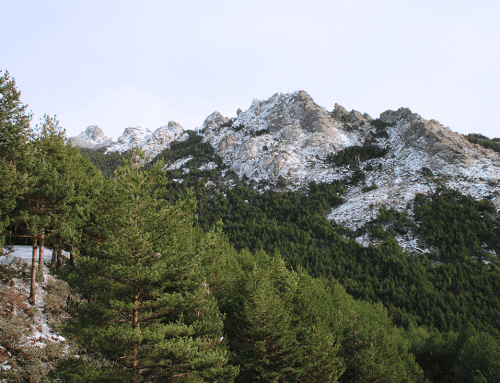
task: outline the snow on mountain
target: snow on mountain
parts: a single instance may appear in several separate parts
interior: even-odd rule
[[[240,177],[244,175],[256,181],[267,181],[273,185],[281,176],[287,181],[289,190],[296,190],[307,186],[309,182],[331,182],[335,180],[348,180],[355,170],[348,166],[336,166],[326,161],[328,155],[354,145],[362,145],[368,138],[371,144],[388,150],[383,157],[360,162],[356,164],[366,177],[360,184],[347,186],[344,203],[329,212],[328,219],[353,229],[359,228],[378,215],[378,210],[382,205],[404,211],[417,193],[429,193],[437,188],[436,181],[478,199],[485,198],[494,202],[500,211],[500,154],[471,143],[463,136],[450,130],[434,120],[427,120],[405,108],[383,112],[378,120],[354,110],[349,112],[337,103],[331,112],[316,104],[304,90],[286,94],[276,94],[266,100],[254,100],[246,111],[237,110],[237,117],[229,118],[213,112],[196,131],[221,157],[224,163]],[[187,139],[187,135],[179,124],[171,122],[152,133],[139,127],[126,129],[117,142],[110,145],[107,152],[128,150],[135,146],[140,146],[153,157],[169,146],[171,141]],[[98,135],[89,128],[79,136],[96,143],[103,138],[102,130]],[[400,238],[402,246],[416,247],[416,241],[411,238]],[[170,168],[181,168],[191,157],[177,160]],[[363,192],[363,187],[377,185],[377,189]],[[203,164],[202,169],[213,169],[215,164]],[[380,123],[387,125],[380,134]],[[360,238],[361,243],[367,238]]]
[[[87,129],[78,136],[70,137],[69,140],[72,144],[74,146],[83,148],[96,150],[110,145],[112,143],[112,139],[108,139],[104,134],[101,128],[96,125],[91,125],[86,128]]]
[[[204,142],[209,142],[228,165],[240,176],[245,175],[257,181],[265,179],[275,181],[280,175],[300,186],[311,180],[320,178],[335,179],[330,176],[324,163],[327,154],[360,142],[360,137],[344,130],[341,122],[315,103],[305,91],[298,91],[290,94],[276,94],[266,101],[255,100],[247,111],[240,113],[236,119],[231,121],[218,117],[224,124],[213,124],[212,119],[207,119],[199,133],[204,135]],[[369,121],[371,117],[360,115],[360,121]]]
[[[94,125],[90,126],[78,136],[69,138],[74,146],[91,149],[99,149],[103,147],[107,148],[106,153],[117,152],[121,153],[130,150],[134,147],[140,147],[150,158],[154,158],[160,152],[169,147],[170,143],[175,140],[181,141],[187,138],[184,130],[180,124],[171,120],[167,126],[163,126],[152,132],[148,129],[139,126],[126,128],[123,133],[116,142],[107,139],[100,128]]]
[[[151,137],[152,133],[149,129],[138,126],[136,127],[129,127],[125,129],[122,135],[118,138],[117,142],[108,147],[106,153],[115,152],[121,153],[131,149],[133,147],[141,146]]]
[[[316,104],[306,92],[300,91],[291,94],[277,94],[264,101],[254,100],[249,109],[230,120],[216,113],[209,117],[199,131],[218,153],[226,164],[241,177],[245,175],[257,181],[265,180],[276,181],[280,176],[288,180],[291,190],[306,186],[310,181],[323,182],[346,179],[353,174],[353,170],[346,166],[333,166],[325,161],[328,154],[337,152],[349,146],[362,144],[369,136],[378,132],[371,116],[355,111],[348,112],[337,104],[331,113]],[[358,163],[366,178],[362,183],[355,186],[348,186],[344,203],[328,213],[328,219],[355,230],[377,217],[379,208],[385,206],[403,212],[417,193],[429,193],[436,189],[436,179],[446,186],[479,199],[485,198],[495,202],[500,210],[500,154],[471,143],[463,136],[450,130],[434,120],[427,120],[403,107],[397,111],[387,111],[381,114],[380,121],[393,125],[386,128],[387,136],[377,138],[373,143],[381,148],[388,148],[388,153],[384,157]],[[419,246],[415,238],[399,238],[400,244],[409,249]],[[363,193],[363,186],[377,185],[376,189]],[[424,168],[432,172],[433,177],[429,177]],[[360,242],[366,242],[366,238],[360,238]]]

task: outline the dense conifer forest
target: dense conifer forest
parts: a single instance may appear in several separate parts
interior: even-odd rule
[[[55,354],[31,353],[13,342],[6,324],[15,319],[6,310],[0,310],[0,345],[19,355],[17,366],[3,375],[12,381],[32,381],[33,371],[43,371],[37,381],[97,382],[497,382],[500,375],[500,218],[491,204],[439,186],[429,195],[417,195],[405,213],[382,207],[377,218],[356,232],[327,221],[325,212],[341,203],[346,187],[364,176],[358,167],[355,177],[329,184],[312,183],[302,190],[285,191],[285,179],[274,186],[239,178],[224,165],[211,146],[192,133],[184,142],[176,142],[147,164],[142,152],[106,155],[101,151],[79,150],[67,142],[62,128],[49,115],[33,128],[13,79],[5,71],[0,78],[0,204],[1,244],[27,243],[55,248],[50,270],[70,287],[63,310],[67,317],[57,328],[67,337],[70,352]],[[357,157],[381,156],[367,143],[329,160],[356,166]],[[402,250],[395,239],[396,235],[418,235],[431,253],[412,253]],[[161,169],[189,155],[188,171]],[[35,254],[27,278],[42,278]],[[374,242],[366,248],[353,240],[366,232]],[[211,161],[219,166],[212,170],[197,170],[201,164]],[[68,261],[56,256],[62,249],[72,253]],[[37,302],[36,289],[32,288],[29,304]],[[0,270],[4,283],[13,279]],[[40,367],[50,359],[50,369]]]

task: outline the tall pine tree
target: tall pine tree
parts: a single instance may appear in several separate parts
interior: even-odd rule
[[[159,162],[149,172],[140,172],[138,162],[129,161],[110,182],[102,197],[101,215],[87,243],[82,242],[74,271],[65,275],[71,285],[79,288],[84,300],[72,306],[74,321],[68,324],[67,331],[82,343],[89,352],[98,352],[112,362],[108,367],[71,377],[71,381],[120,381],[141,382],[145,381],[198,382],[207,381],[230,382],[237,373],[237,368],[228,365],[228,354],[224,345],[222,316],[201,268],[208,244],[200,232],[193,226],[195,203],[193,199],[179,201],[174,207],[161,198],[166,179]],[[66,372],[77,369],[79,360],[66,365]]]

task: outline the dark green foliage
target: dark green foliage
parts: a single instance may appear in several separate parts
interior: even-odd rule
[[[480,382],[497,382],[500,375],[500,339],[493,337],[487,333],[478,331],[470,324],[466,324],[460,332],[441,333],[435,330],[423,327],[413,328],[407,333],[410,341],[410,350],[415,356],[416,360],[424,371],[426,377],[433,382],[455,382],[459,383]]]
[[[467,134],[469,135],[465,136],[469,141],[473,143],[478,144],[486,148],[491,149],[495,151],[500,153],[500,138],[495,138],[491,139],[483,135],[479,134]]]
[[[269,134],[270,133],[270,129],[268,128],[264,129],[262,129],[254,132],[255,137],[256,136],[260,136],[265,134]]]
[[[372,159],[379,158],[385,156],[388,152],[388,148],[381,148],[375,145],[369,144],[368,145],[358,146],[353,146],[347,147],[342,150],[335,153],[330,153],[326,158],[326,162],[332,164],[336,166],[345,166],[362,162]]]
[[[211,240],[194,227],[193,209],[196,203],[192,200],[179,201],[174,207],[159,197],[166,182],[159,162],[147,172],[140,172],[136,162],[119,169],[118,174],[109,182],[100,202],[99,217],[93,224],[90,235],[80,242],[81,256],[77,257],[75,267],[69,274],[62,269],[61,274],[86,299],[70,305],[73,320],[66,325],[66,331],[87,348],[97,350],[113,363],[102,371],[102,379],[109,380],[111,374],[119,381],[143,382],[153,381],[233,381],[236,368],[227,366],[228,354],[219,340],[222,335],[222,317],[207,285],[201,265],[207,262],[206,257],[218,255],[206,250]]]
[[[422,167],[421,170],[421,172],[424,176],[429,177],[433,177],[433,173],[432,172],[428,167]]]
[[[107,154],[104,154],[107,149],[103,148],[96,150],[89,149],[79,148],[81,154],[89,159],[89,161],[97,167],[105,177],[111,177],[114,173],[117,168],[121,167],[124,163],[131,155],[130,150],[122,153],[116,152],[111,152]]]
[[[219,128],[226,128],[224,127],[232,128],[233,124],[235,120],[234,118],[230,118],[232,119],[228,119],[228,121],[220,125]]]
[[[262,250],[254,254],[244,251],[234,257],[238,267],[233,271],[234,283],[231,293],[221,296],[227,316],[225,326],[234,359],[239,362],[241,370],[236,382],[323,382],[382,381],[421,382],[423,377],[421,371],[408,351],[408,347],[402,333],[394,328],[382,305],[373,306],[364,302],[355,302],[336,281],[329,284],[326,280],[314,279],[301,272],[297,273],[287,270],[279,254],[269,258]]]
[[[279,250],[289,267],[304,269],[313,276],[332,276],[339,280],[354,297],[374,302],[383,302],[398,325],[407,326],[411,323],[430,325],[442,330],[459,329],[469,321],[480,330],[497,334],[500,327],[500,319],[492,314],[500,308],[500,299],[492,292],[500,288],[500,275],[494,268],[479,263],[459,264],[451,263],[435,264],[424,256],[411,255],[402,251],[392,237],[397,234],[402,235],[418,228],[407,216],[392,209],[381,208],[379,218],[367,227],[373,237],[384,241],[380,246],[364,248],[352,240],[344,239],[341,235],[352,238],[358,236],[341,227],[332,226],[325,218],[324,211],[341,202],[339,198],[343,190],[341,184],[313,184],[304,196],[299,192],[276,193],[271,191],[260,194],[247,187],[239,186],[225,191],[226,196],[218,193],[215,188],[205,188],[202,183],[193,184],[198,201],[199,225],[206,230],[221,219],[223,223],[223,230],[237,249],[265,250],[270,253]],[[184,193],[183,184],[169,184],[168,196],[175,199]]]
[[[370,191],[375,190],[378,188],[376,184],[375,183],[374,181],[371,186],[366,186],[362,188],[362,192],[365,193]]]
[[[239,125],[233,128],[234,131],[237,132],[242,131],[240,130],[244,129],[244,125],[242,124]]]
[[[360,183],[360,182],[364,182],[366,177],[364,172],[359,166],[357,163],[353,163],[350,168],[354,168],[354,171],[351,176],[347,179],[346,183],[349,185],[353,185],[354,186]]]
[[[203,143],[202,141],[203,137],[198,135],[194,131],[189,131],[187,140],[181,141],[174,141],[170,143],[170,148],[165,150],[157,155],[151,162],[147,163],[144,167],[145,170],[149,169],[152,165],[159,161],[161,161],[168,165],[173,163],[178,160],[191,156],[195,158],[183,166],[190,169],[196,169],[204,163],[210,162],[214,162],[219,166],[223,165],[221,157],[216,154],[212,146],[208,143]]]
[[[0,157],[3,157],[10,161],[16,157],[16,153],[24,145],[27,135],[31,119],[31,115],[27,111],[27,106],[20,101],[20,92],[17,88],[15,80],[11,78],[9,72],[5,71],[2,76],[2,70],[0,70]]]
[[[387,132],[386,128],[391,126],[395,126],[397,124],[393,123],[388,123],[384,122],[379,119],[375,119],[371,121],[370,122],[371,126],[375,127],[375,132],[370,132],[370,133],[366,139],[364,145],[373,144],[377,139],[382,138],[380,139],[385,139],[389,138],[388,132]]]
[[[4,253],[2,249],[5,242],[4,229],[10,225],[9,215],[16,206],[16,198],[26,190],[28,174],[24,170],[23,163],[29,162],[32,156],[25,144],[28,137],[31,115],[26,112],[27,106],[22,103],[20,99],[20,93],[16,86],[15,80],[11,77],[7,71],[3,73],[0,69],[0,189],[0,254]]]
[[[304,247],[316,244],[321,247],[331,246],[334,233],[333,229],[324,216],[325,211],[341,202],[340,195],[345,189],[339,184],[319,184],[311,183],[310,188],[311,196],[305,196],[297,192],[288,192],[281,194],[270,191],[260,194],[251,189],[241,186],[226,191],[226,195],[207,196],[200,201],[199,221],[200,226],[206,229],[222,218],[224,229],[237,249],[249,248],[254,249],[263,249],[271,253],[276,249],[280,250],[289,264],[295,267],[303,263],[298,261]],[[324,233],[322,239],[314,240],[316,231]]]
[[[500,253],[500,220],[491,218],[495,213],[495,208],[488,200],[476,201],[470,196],[465,196],[456,191],[440,187],[434,194],[427,196],[420,194],[416,195],[414,210],[415,220],[419,225],[419,231],[424,241],[435,248],[439,253],[440,260],[445,262],[458,261],[489,261],[499,265],[498,258],[494,256],[491,250]]]
[[[405,212],[399,212],[392,208],[388,209],[383,205],[379,210],[379,216],[375,219],[366,224],[363,228],[359,229],[356,233],[357,236],[361,235],[368,231],[373,239],[374,238],[384,239],[388,233],[392,238],[396,233],[402,235],[408,233],[409,230],[417,228],[415,224],[412,220],[408,218]]]
[[[395,123],[391,123],[385,122],[377,118],[370,121],[370,124],[376,128],[377,130],[380,129],[384,129],[387,127],[393,126],[397,125]]]
[[[277,183],[277,187],[281,189],[283,189],[286,185],[286,181],[281,175],[278,179]]]

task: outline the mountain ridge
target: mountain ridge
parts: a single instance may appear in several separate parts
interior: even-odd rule
[[[344,202],[327,213],[328,220],[354,230],[361,228],[376,217],[381,207],[393,208],[400,212],[404,211],[418,193],[428,194],[437,188],[439,184],[472,196],[476,199],[487,199],[500,209],[500,154],[468,141],[466,137],[452,131],[435,120],[428,120],[406,108],[385,111],[376,119],[355,110],[349,112],[337,103],[332,111],[320,106],[304,91],[283,94],[277,93],[266,100],[254,100],[246,111],[237,110],[237,116],[229,118],[215,112],[207,117],[201,126],[192,132],[211,145],[224,164],[223,177],[231,170],[240,178],[246,177],[257,183],[265,183],[261,190],[275,187],[280,179],[286,181],[285,191],[304,189],[311,181],[328,183],[359,177],[356,183],[350,183],[344,196]],[[110,143],[99,134],[101,142],[109,143],[106,153],[130,150],[134,145],[142,147],[151,158],[169,147],[171,142],[186,140],[189,135],[179,124],[171,121],[167,127],[162,127],[153,132],[140,128],[128,128],[116,143]],[[414,238],[396,238],[403,248],[415,249],[419,246]],[[192,158],[187,156],[169,165],[169,169],[178,168],[189,170],[186,166]],[[356,239],[366,246],[371,241],[366,235]],[[200,164],[200,169],[214,169],[215,163]],[[349,163],[338,159],[346,153],[352,157]]]

